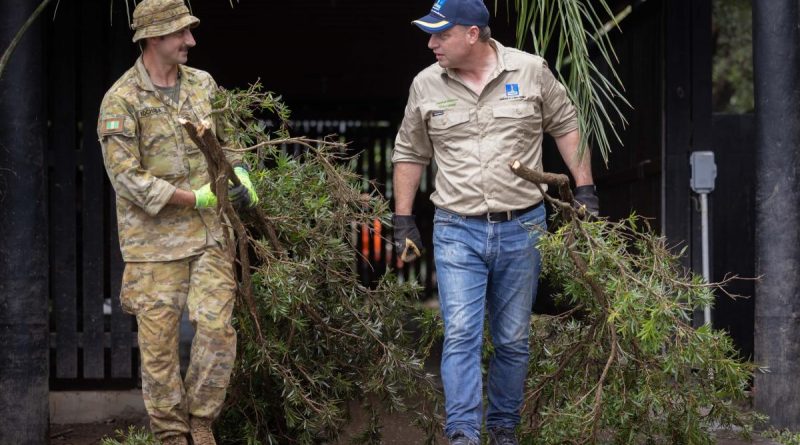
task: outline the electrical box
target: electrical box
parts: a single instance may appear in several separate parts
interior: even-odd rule
[[[717,172],[714,155],[713,151],[696,151],[691,153],[690,159],[691,169],[691,188],[696,193],[709,193],[713,191],[715,187],[715,183]]]

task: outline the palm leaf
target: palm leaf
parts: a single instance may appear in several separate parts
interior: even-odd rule
[[[605,0],[513,0],[513,7],[516,14],[516,46],[521,49],[526,43],[529,35],[532,40],[534,52],[541,55],[550,54],[554,56],[553,66],[559,79],[565,86],[578,112],[579,128],[582,135],[580,153],[587,148],[590,140],[598,147],[606,165],[611,148],[611,138],[622,144],[616,123],[620,123],[623,128],[628,124],[619,104],[631,108],[630,104],[623,95],[624,87],[614,67],[618,60],[608,33],[630,12],[628,8],[615,17]],[[593,51],[606,66],[606,73],[602,71],[591,57]],[[601,15],[610,17],[608,21],[601,20]],[[510,3],[506,0],[507,9]]]

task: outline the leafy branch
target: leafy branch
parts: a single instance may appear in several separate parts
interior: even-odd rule
[[[223,220],[230,222],[234,235],[226,241],[231,255],[237,259],[242,304],[237,307],[234,321],[239,337],[238,359],[219,431],[224,443],[316,443],[335,439],[346,421],[350,401],[379,402],[393,411],[415,411],[415,423],[426,432],[429,443],[434,442],[440,424],[439,397],[431,376],[422,368],[428,349],[415,341],[407,325],[411,319],[426,317],[417,300],[417,286],[399,282],[391,275],[384,276],[372,289],[361,284],[355,269],[356,252],[350,241],[356,228],[388,220],[388,203],[375,190],[368,194],[362,192],[362,178],[351,170],[346,144],[330,139],[319,140],[289,136],[289,111],[276,95],[264,91],[257,82],[245,90],[221,90],[213,104],[231,147],[220,147],[204,124],[185,122],[184,126],[206,156],[219,201],[218,209]],[[224,157],[224,151],[245,152],[261,202],[254,209],[237,213],[225,197],[229,180],[236,182]],[[361,439],[380,437],[379,416],[374,415]],[[277,132],[271,133],[261,117],[266,113],[278,117]],[[302,148],[300,155],[290,155],[285,148],[296,145]],[[262,227],[271,227],[271,236]]]
[[[533,171],[515,162],[510,167],[515,174],[537,185],[548,184],[562,191],[561,199],[545,196],[557,210],[557,230],[541,234],[539,247],[543,260],[543,273],[562,287],[558,302],[571,308],[558,316],[535,316],[531,346],[531,357],[524,408],[523,443],[551,444],[624,443],[713,443],[713,428],[736,426],[748,433],[759,417],[740,412],[732,402],[747,399],[750,378],[756,367],[740,358],[728,334],[705,326],[695,330],[691,324],[692,311],[713,303],[714,292],[728,282],[709,284],[681,267],[678,258],[648,226],[647,221],[635,215],[619,223],[596,218],[573,205],[567,177]]]

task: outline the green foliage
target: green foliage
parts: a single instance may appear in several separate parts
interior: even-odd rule
[[[394,411],[415,410],[417,422],[432,438],[440,423],[437,417],[438,397],[430,376],[422,369],[427,346],[410,334],[408,322],[417,316],[419,326],[432,326],[418,302],[418,285],[400,282],[389,274],[369,288],[362,285],[355,269],[356,252],[350,242],[362,227],[372,227],[375,221],[389,222],[388,204],[377,192],[362,193],[362,178],[354,173],[340,143],[271,137],[251,113],[266,110],[282,110],[281,120],[289,113],[272,94],[262,94],[258,85],[246,90],[224,92],[218,103],[226,120],[234,123],[232,140],[258,145],[250,156],[251,176],[260,196],[260,209],[276,232],[278,243],[259,233],[256,226],[249,226],[251,247],[256,261],[252,272],[257,317],[255,321],[244,304],[238,305],[234,319],[238,336],[238,358],[226,406],[219,423],[219,436],[225,444],[314,443],[335,439],[347,419],[347,402],[354,400],[378,400]],[[366,444],[380,441],[380,423],[376,413],[366,431],[357,438]],[[306,149],[300,157],[290,156],[282,146],[293,141]]]
[[[615,122],[625,126],[627,122],[617,103],[631,107],[621,92],[623,87],[614,67],[616,57],[608,35],[608,30],[600,14],[617,24],[605,0],[592,1],[586,0],[514,0],[513,4],[517,17],[516,25],[517,47],[522,48],[530,32],[533,42],[534,52],[544,57],[549,54],[555,54],[554,67],[561,81],[566,87],[569,95],[577,110],[581,135],[581,151],[592,141],[599,149],[605,162],[612,146],[607,129],[621,145]],[[590,55],[590,50],[595,52],[604,63],[607,76]]]
[[[701,278],[687,274],[679,265],[678,257],[665,246],[663,239],[651,233],[644,219],[632,215],[628,220],[617,223],[596,219],[589,221],[571,217],[553,233],[543,236],[539,246],[543,259],[543,272],[551,281],[562,285],[559,301],[572,309],[558,316],[538,316],[533,324],[532,353],[524,410],[524,444],[594,443],[667,443],[714,444],[711,428],[735,426],[749,432],[753,420],[731,403],[745,398],[754,366],[742,361],[726,332],[704,326],[696,329],[690,324],[693,311],[713,302],[713,292],[719,285],[704,284]]]
[[[251,245],[258,263],[252,272],[257,310],[255,319],[240,303],[235,319],[239,340],[239,358],[220,425],[220,436],[225,444],[316,443],[335,439],[347,419],[347,401],[377,401],[392,410],[414,410],[431,443],[439,426],[439,396],[421,364],[443,332],[439,315],[416,304],[416,287],[387,275],[371,288],[362,286],[354,269],[355,254],[351,241],[362,227],[369,227],[377,220],[388,222],[387,202],[375,192],[363,194],[363,180],[351,171],[352,159],[345,156],[339,142],[272,138],[251,114],[231,111],[249,109],[286,109],[275,105],[276,98],[255,87],[245,91],[225,92],[218,102],[224,117],[235,124],[231,139],[250,142],[252,177],[261,198],[260,209],[274,228],[278,241],[268,239],[251,225]],[[716,285],[709,285],[681,269],[677,258],[638,216],[618,223],[581,217],[567,205],[548,198],[560,207],[561,227],[541,237],[542,268],[552,283],[561,283],[560,302],[572,308],[558,316],[539,316],[533,321],[532,352],[521,430],[524,444],[595,443],[712,443],[711,427],[738,426],[748,432],[752,421],[733,406],[733,402],[743,398],[754,367],[741,360],[726,333],[706,327],[695,329],[690,324],[692,311],[711,303]],[[373,414],[356,442],[380,443],[380,410],[368,409]],[[291,142],[306,148],[301,156],[290,156],[280,145]],[[418,335],[411,336],[410,319]],[[492,353],[491,345],[487,343],[486,358]]]
[[[783,430],[778,430],[774,428],[763,433],[765,437],[772,439],[779,443],[783,445],[800,445],[800,433],[795,433],[785,429]]]
[[[160,443],[150,432],[143,428],[133,426],[129,426],[128,431],[115,430],[116,438],[103,438],[101,441],[101,445],[157,445]]]
[[[238,358],[225,408],[217,425],[221,444],[317,443],[336,440],[348,418],[348,402],[360,400],[371,417],[364,429],[352,439],[357,443],[381,443],[381,412],[414,411],[417,425],[428,434],[428,443],[433,443],[440,426],[440,396],[422,365],[433,345],[442,338],[442,322],[436,311],[418,305],[416,286],[387,275],[369,288],[360,284],[352,241],[363,227],[371,227],[375,220],[388,222],[388,204],[377,192],[363,193],[363,180],[350,169],[353,163],[337,142],[270,136],[249,110],[285,110],[273,94],[262,93],[258,85],[246,90],[223,92],[217,103],[224,118],[233,125],[231,140],[249,143],[251,176],[261,198],[258,210],[275,234],[274,239],[262,233],[264,224],[249,224],[255,311],[251,314],[248,304],[237,304],[234,322],[238,333]],[[540,237],[544,274],[561,286],[558,302],[570,309],[557,316],[536,316],[532,322],[531,356],[520,430],[523,444],[603,443],[614,444],[664,443],[713,444],[712,428],[738,427],[749,433],[753,420],[733,404],[745,398],[754,366],[741,360],[727,334],[706,326],[696,329],[690,324],[693,311],[713,302],[716,284],[707,284],[681,267],[678,258],[648,226],[647,221],[634,215],[621,223],[588,218],[566,204],[546,196],[559,209],[556,229]],[[302,155],[290,156],[282,146],[291,143],[305,147]],[[484,358],[493,353],[489,339]],[[147,439],[130,434],[127,441]]]
[[[737,113],[753,112],[754,108],[752,27],[752,9],[751,0],[713,0],[713,59],[712,82],[714,112]]]

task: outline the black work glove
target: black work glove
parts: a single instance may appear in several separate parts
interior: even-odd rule
[[[405,262],[412,262],[421,256],[422,244],[421,237],[415,221],[415,216],[411,215],[393,215],[394,237],[395,250],[399,253],[399,258]]]
[[[599,198],[596,193],[595,185],[583,185],[585,186],[576,187],[574,191],[574,199],[577,206],[584,206],[589,213],[596,217],[599,213]]]
[[[253,203],[249,192],[245,185],[240,183],[238,186],[230,186],[228,190],[228,197],[233,207],[238,211],[251,207]]]

